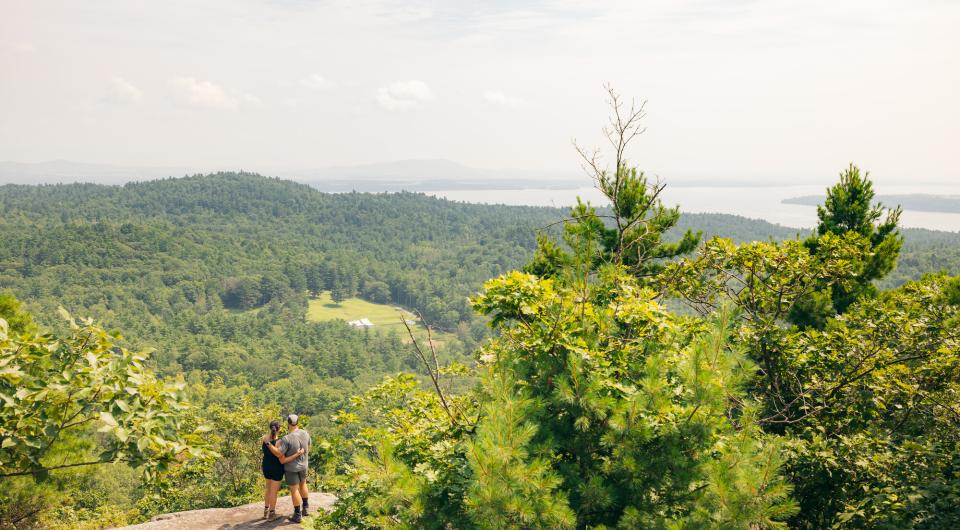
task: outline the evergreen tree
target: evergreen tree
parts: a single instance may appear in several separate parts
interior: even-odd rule
[[[438,393],[432,411],[438,417],[424,433],[424,418],[408,413],[409,401],[400,401],[386,413],[392,424],[365,434],[360,446],[373,449],[377,480],[368,487],[360,482],[374,473],[366,464],[356,470],[344,501],[329,521],[338,527],[457,528],[466,529],[601,528],[784,528],[783,520],[797,511],[787,483],[780,477],[781,444],[757,428],[757,407],[744,390],[757,368],[731,338],[736,319],[726,309],[705,320],[673,315],[655,300],[658,294],[647,286],[657,260],[689,248],[659,244],[660,233],[676,221],[676,212],[667,213],[648,192],[645,179],[619,162],[625,142],[619,144],[616,176],[598,181],[611,195],[614,226],[606,228],[596,213],[582,205],[565,232],[566,251],[545,238],[531,267],[543,276],[514,271],[489,281],[474,301],[475,310],[488,317],[498,333],[478,351],[480,387],[458,406],[450,406],[437,377],[445,371],[423,358]],[[619,120],[619,131],[630,131],[635,119]],[[434,457],[445,448],[446,461],[438,466]],[[385,513],[398,523],[381,526]],[[443,510],[430,502],[442,498]]]
[[[471,519],[492,530],[516,530],[528,528],[557,529],[574,527],[576,518],[560,488],[561,480],[545,456],[535,454],[536,448],[533,442],[538,428],[531,420],[531,408],[536,405],[511,378],[508,370],[490,372],[483,386],[490,396],[482,411],[486,418],[478,427],[476,435],[467,441],[465,450],[473,478],[465,499],[466,510]]]
[[[336,285],[330,292],[332,301],[336,304],[340,304],[341,303],[348,298],[347,290],[340,285]]]
[[[519,449],[510,445],[530,436],[529,445],[540,450],[518,464],[537,470],[537,458],[548,457],[549,469],[561,478],[557,491],[576,514],[576,528],[719,528],[778,527],[796,509],[789,499],[789,486],[779,477],[780,451],[778,444],[755,428],[756,410],[743,391],[755,368],[729,340],[734,320],[728,311],[707,322],[677,318],[653,301],[654,293],[612,266],[586,285],[541,279],[517,273],[492,280],[477,301],[478,311],[491,315],[503,338],[489,343],[481,353],[492,362],[490,371],[509,375],[504,381],[514,381],[506,395],[530,401],[520,420],[496,414],[483,415],[477,433],[487,425],[510,433],[500,435],[503,444],[475,447],[467,454],[478,460],[503,458]],[[534,500],[524,500],[519,489],[516,506],[541,502],[558,509],[549,487],[540,487]],[[490,484],[494,498],[513,487],[508,483]],[[506,394],[491,384],[493,396]],[[501,409],[510,402],[501,398]]]
[[[718,237],[707,242],[695,258],[680,260],[666,272],[678,296],[705,315],[724,303],[734,303],[742,310],[736,326],[737,341],[761,368],[750,386],[750,394],[762,404],[758,424],[764,431],[784,439],[790,449],[784,466],[801,509],[790,521],[791,528],[954,528],[960,521],[956,507],[960,492],[956,463],[960,461],[960,414],[954,405],[960,388],[960,333],[955,280],[936,274],[874,297],[859,297],[840,318],[827,318],[825,328],[790,326],[786,319],[809,292],[851,283],[863,273],[862,264],[869,259],[870,242],[857,232],[849,231],[838,234],[828,232],[817,238],[818,252],[812,254],[802,240],[736,245]]]
[[[267,273],[262,276],[260,280],[259,290],[261,298],[258,302],[260,305],[265,304],[275,299],[279,299],[290,289],[288,280],[282,275],[278,273]]]
[[[812,254],[822,253],[820,241],[827,234],[843,235],[847,233],[855,233],[868,243],[868,249],[856,275],[848,281],[828,286],[822,285],[798,303],[791,314],[791,321],[803,327],[823,328],[828,317],[844,313],[851,304],[860,297],[876,295],[877,290],[873,282],[882,278],[893,270],[903,242],[898,226],[901,211],[900,207],[889,209],[874,201],[875,193],[867,171],[862,174],[860,169],[851,163],[848,168],[840,173],[840,182],[828,189],[824,204],[817,207],[819,223],[815,234],[805,242]]]
[[[689,253],[696,247],[702,235],[687,229],[676,242],[664,242],[664,234],[676,226],[680,218],[679,207],[666,207],[660,197],[665,187],[661,182],[653,182],[641,171],[629,164],[626,151],[631,141],[644,132],[641,122],[644,116],[644,105],[626,107],[618,94],[610,87],[607,88],[612,115],[609,126],[603,131],[614,153],[613,170],[605,168],[598,152],[577,148],[586,169],[593,179],[596,187],[610,203],[609,213],[598,213],[595,207],[581,201],[571,210],[569,221],[564,224],[564,238],[574,255],[569,254],[549,238],[540,234],[536,255],[525,270],[543,276],[552,276],[572,261],[589,262],[594,270],[603,264],[616,263],[623,266],[633,275],[643,278],[651,277],[662,270],[664,261]]]
[[[307,267],[306,272],[306,288],[312,296],[318,296],[325,287],[325,270],[322,263],[317,263]]]
[[[363,288],[365,298],[376,303],[389,303],[391,295],[390,287],[385,282],[377,281],[366,281]]]
[[[287,279],[290,289],[298,293],[302,292],[308,288],[307,283],[307,274],[308,268],[300,264],[288,262],[288,263],[284,265],[283,274]]]

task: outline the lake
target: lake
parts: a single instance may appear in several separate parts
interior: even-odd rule
[[[720,213],[738,215],[750,218],[761,219],[788,227],[809,228],[816,227],[816,207],[781,203],[783,199],[807,195],[824,195],[825,185],[800,185],[795,186],[719,186],[715,187],[693,186],[667,186],[662,196],[666,205],[680,205],[682,212],[697,213]],[[510,190],[485,189],[477,190],[440,190],[424,192],[430,195],[457,201],[492,204],[567,207],[576,203],[577,196],[596,205],[606,205],[607,201],[597,189],[589,187],[572,189],[532,189]],[[905,227],[960,232],[960,214],[935,212],[904,211],[900,222]],[[957,186],[880,186],[875,186],[877,194],[958,194]]]

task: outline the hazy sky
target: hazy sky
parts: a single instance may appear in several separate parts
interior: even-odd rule
[[[625,95],[648,100],[647,132],[637,143],[632,157],[642,167],[665,178],[720,178],[828,181],[851,160],[870,170],[878,181],[960,182],[960,0],[524,0],[520,1],[266,0],[0,0],[0,160],[30,162],[57,159],[116,164],[259,169],[317,167],[421,158],[445,158],[478,167],[577,171],[571,137],[589,145],[598,144],[605,117],[603,84],[609,82]]]

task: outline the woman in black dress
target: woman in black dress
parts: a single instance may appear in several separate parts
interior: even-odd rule
[[[299,457],[303,450],[288,457],[277,456],[278,451],[275,447],[279,437],[280,423],[275,420],[269,423],[270,433],[261,438],[261,449],[263,454],[261,467],[265,482],[265,494],[264,519],[271,519],[277,516],[275,512],[278,492],[284,476],[283,464]]]

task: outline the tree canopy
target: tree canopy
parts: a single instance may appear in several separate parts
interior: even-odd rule
[[[871,283],[887,273],[899,247],[895,210],[878,228],[876,205],[866,217],[846,214],[871,201],[868,182],[851,169],[844,176],[821,215],[825,227],[810,239],[741,243],[714,236],[692,255],[647,266],[609,243],[625,240],[636,225],[610,218],[605,225],[579,205],[567,220],[562,243],[543,235],[527,273],[513,272],[487,282],[473,303],[476,311],[489,317],[497,333],[477,351],[479,385],[457,396],[419,390],[413,380],[390,379],[357,401],[358,409],[339,415],[343,429],[356,437],[343,445],[342,502],[319,526],[348,528],[943,528],[958,525],[960,413],[955,404],[960,385],[959,279],[933,274],[890,291],[877,291]],[[825,314],[818,326],[792,324],[796,308],[818,293],[846,292],[845,306]],[[633,170],[619,173],[624,189],[650,185]],[[378,403],[375,418],[390,418],[386,423],[361,425],[370,402]],[[654,218],[635,218],[650,230],[663,230]],[[666,307],[679,303],[689,310],[676,313]],[[654,253],[644,258],[652,263],[664,258]]]
[[[868,172],[862,175],[858,166],[851,165],[841,173],[839,182],[827,190],[825,202],[817,207],[818,223],[816,234],[807,239],[806,244],[812,254],[822,253],[820,241],[827,235],[857,234],[865,243],[864,254],[857,265],[856,274],[844,283],[820,286],[794,307],[791,320],[802,326],[824,327],[827,317],[842,313],[859,297],[876,295],[877,290],[874,282],[888,275],[894,268],[903,243],[898,224],[901,213],[901,208],[885,209],[880,203],[874,203],[874,193]]]
[[[612,206],[579,204],[572,210],[460,204],[416,194],[324,194],[294,183],[239,172],[121,185],[0,186],[0,317],[6,322],[0,380],[4,404],[0,527],[120,525],[167,511],[242,503],[257,496],[255,439],[268,420],[290,411],[301,413],[318,440],[314,471],[343,498],[334,519],[313,523],[361,528],[420,527],[646,527],[937,528],[957,526],[957,339],[960,280],[938,272],[958,270],[960,234],[897,228],[895,212],[875,204],[868,176],[851,166],[832,190],[816,231],[796,230],[728,215],[686,214],[662,203],[657,182],[627,160],[616,133],[609,167],[598,157],[593,178]],[[399,333],[307,319],[307,299],[322,292],[410,308],[443,333],[431,344]],[[609,131],[634,131],[628,107]],[[94,320],[60,316],[59,306]]]

